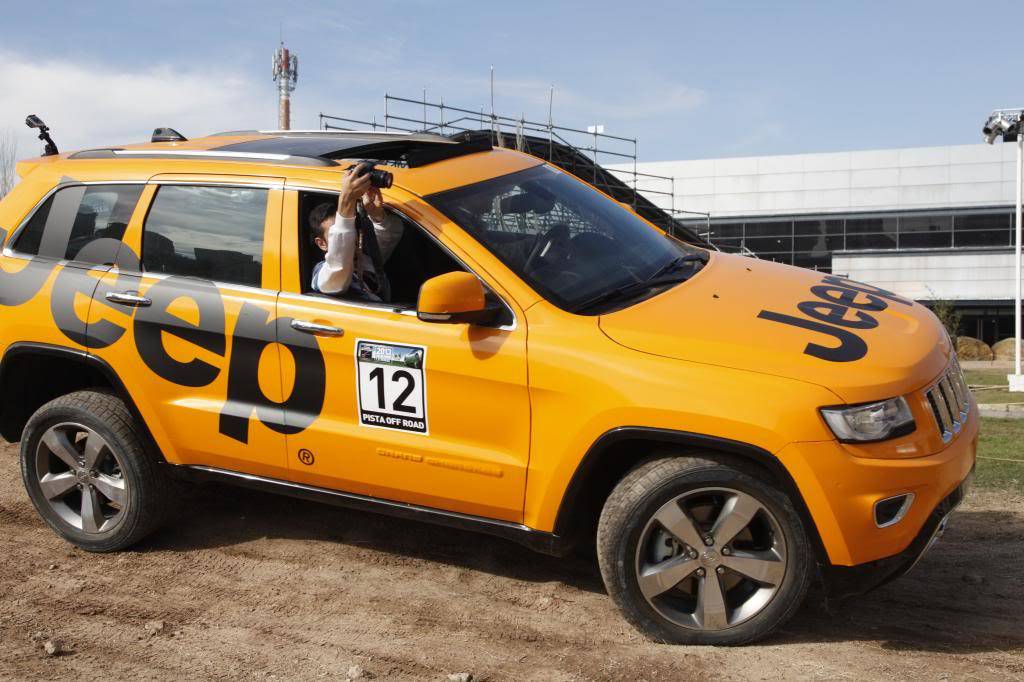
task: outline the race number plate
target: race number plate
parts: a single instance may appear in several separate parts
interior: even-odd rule
[[[356,340],[356,356],[360,421],[362,425],[424,434],[428,434],[427,413],[427,396],[425,378],[425,362],[426,348],[422,346],[401,345],[367,340]]]

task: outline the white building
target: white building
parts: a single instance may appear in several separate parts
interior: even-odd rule
[[[749,249],[760,257],[834,272],[886,288],[920,301],[951,300],[965,317],[960,332],[992,342],[1013,334],[1013,209],[1016,187],[1016,150],[1013,144],[974,145],[642,163],[636,169],[655,178],[641,176],[637,187],[662,208],[710,213],[710,229],[693,215],[685,221],[725,251]]]

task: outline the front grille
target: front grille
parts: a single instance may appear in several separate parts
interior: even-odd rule
[[[962,428],[967,418],[969,412],[970,394],[958,361],[954,358],[946,372],[937,383],[926,391],[926,396],[930,405],[942,436],[943,442],[949,442]]]

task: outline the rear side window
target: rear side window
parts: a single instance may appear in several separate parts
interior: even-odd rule
[[[121,240],[144,187],[140,185],[97,185],[68,187],[57,191],[38,208],[21,233],[13,249],[22,254],[57,259],[97,262],[88,252],[81,253],[87,246],[101,239]]]
[[[159,188],[145,223],[142,250],[143,267],[146,272],[188,276],[217,281],[260,287],[262,280],[262,261],[268,190],[251,188],[178,186],[168,185]]]

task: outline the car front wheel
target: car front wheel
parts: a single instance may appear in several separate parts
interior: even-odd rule
[[[788,498],[760,476],[731,459],[703,456],[658,458],[638,466],[619,483],[606,502],[598,527],[598,555],[605,586],[627,619],[642,632],[658,641],[691,644],[743,644],[766,636],[791,617],[803,601],[811,578],[812,554],[801,522]]]

